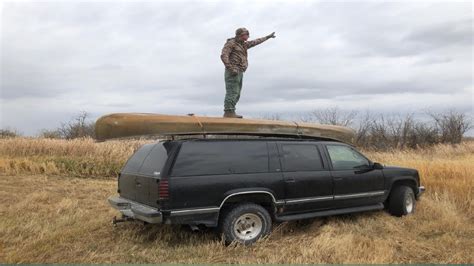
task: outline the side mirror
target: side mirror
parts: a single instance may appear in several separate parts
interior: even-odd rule
[[[384,168],[382,164],[375,162],[372,164],[373,169],[383,169]]]

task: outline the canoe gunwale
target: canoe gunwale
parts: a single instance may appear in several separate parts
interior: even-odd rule
[[[352,145],[350,142],[341,139],[328,137],[323,137],[303,135],[287,134],[280,134],[272,133],[274,134],[254,133],[228,132],[222,133],[224,132],[201,132],[199,133],[193,132],[191,133],[168,133],[158,134],[136,135],[121,137],[117,137],[100,139],[96,139],[97,142],[101,142],[117,140],[124,140],[140,138],[147,138],[160,140],[169,139],[173,140],[200,139],[243,139],[241,140],[250,139],[254,139],[250,137],[255,137],[259,139],[266,139],[271,140],[275,139],[302,140],[330,141],[340,142]],[[229,138],[212,138],[216,136],[226,136]],[[201,138],[192,136],[202,136]]]

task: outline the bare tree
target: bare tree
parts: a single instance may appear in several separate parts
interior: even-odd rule
[[[371,129],[372,124],[371,123],[372,119],[372,115],[371,113],[367,111],[364,116],[359,119],[357,123],[356,129],[355,143],[359,145],[360,146],[368,146],[369,141],[370,141],[369,137],[369,133]]]
[[[41,138],[58,139],[62,138],[61,131],[60,133],[59,129],[50,130],[46,129],[42,129],[39,134],[40,139]]]
[[[333,108],[321,109],[317,109],[309,113],[301,118],[302,121],[307,122],[317,122],[323,124],[337,125],[344,126],[348,126],[352,124],[357,115],[357,111],[347,111],[341,110],[337,107],[331,107]]]
[[[82,110],[79,114],[70,121],[65,123],[61,123],[61,127],[57,130],[62,138],[69,139],[84,137],[95,137],[95,123],[87,121],[88,117],[88,113]]]
[[[282,116],[281,113],[268,113],[264,114],[261,118],[261,119],[272,120],[282,120]]]
[[[21,136],[21,134],[18,130],[14,129],[6,128],[4,129],[0,129],[0,138],[12,138],[16,137]]]
[[[456,144],[461,142],[463,136],[467,131],[471,129],[473,125],[472,120],[468,118],[466,114],[452,109],[442,113],[428,112],[428,113],[433,120],[437,128],[440,135],[441,142],[446,143]]]
[[[388,116],[382,114],[376,117],[367,112],[365,117],[358,120],[358,126],[356,130],[355,144],[362,147],[380,150],[386,150],[396,148],[415,148],[427,146],[435,144],[439,142],[438,131],[434,126],[429,123],[417,121],[414,114],[409,114],[402,116],[398,115]]]

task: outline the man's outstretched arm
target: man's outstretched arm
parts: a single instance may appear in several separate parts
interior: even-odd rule
[[[267,40],[270,38],[275,38],[275,32],[272,33],[264,37],[249,41],[246,42],[247,49],[249,49],[257,45],[258,45]]]

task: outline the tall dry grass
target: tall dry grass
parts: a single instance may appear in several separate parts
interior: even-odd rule
[[[427,187],[427,192],[418,203],[416,214],[401,218],[392,217],[384,211],[315,219],[276,225],[271,235],[251,247],[235,246],[225,247],[214,233],[210,231],[195,233],[179,226],[146,226],[136,223],[120,224],[115,228],[110,225],[111,218],[118,213],[107,205],[106,198],[116,192],[116,182],[112,179],[87,178],[89,169],[93,169],[94,177],[111,177],[136,147],[147,141],[135,141],[95,143],[91,139],[68,141],[18,138],[0,141],[0,196],[2,200],[0,207],[0,263],[199,263],[203,264],[216,263],[405,263],[474,263],[474,220],[472,199],[474,183],[474,142],[467,142],[457,146],[441,145],[428,149],[414,150],[397,150],[389,152],[364,152],[372,159],[382,163],[416,168],[420,171],[422,183]],[[77,163],[68,168],[58,158],[88,162],[84,165]],[[43,171],[39,167],[47,158],[51,163],[43,165]],[[107,166],[116,170],[107,172]],[[23,160],[24,166],[18,167]]]
[[[388,152],[365,152],[371,159],[389,165],[396,165],[414,168],[420,172],[422,183],[432,192],[434,197],[443,197],[448,199],[472,216],[473,211],[474,181],[474,141],[468,141],[457,145],[441,144],[428,148],[413,150],[395,150]]]
[[[0,139],[0,173],[9,174],[37,174],[60,175],[67,175],[76,177],[99,178],[110,178],[116,176],[127,159],[137,148],[146,143],[152,142],[149,140],[129,140],[101,142],[96,142],[90,138],[75,139],[71,140],[39,138],[26,138],[19,137],[15,138]]]

